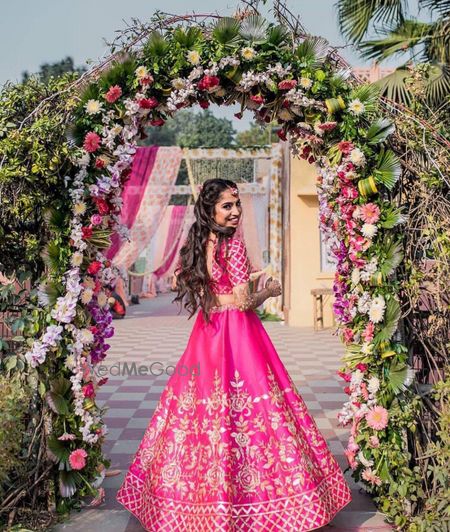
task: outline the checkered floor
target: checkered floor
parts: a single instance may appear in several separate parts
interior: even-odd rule
[[[120,375],[124,362],[149,365],[153,362],[162,361],[165,367],[176,364],[185,348],[196,316],[188,320],[185,311],[178,315],[178,307],[172,304],[173,294],[166,294],[154,299],[144,300],[138,305],[129,307],[126,319],[114,321],[116,335],[110,340],[111,348],[103,364],[109,367],[108,380],[98,395],[99,404],[108,407],[105,419],[109,431],[104,448],[106,454],[111,460],[111,469],[122,469],[122,475],[105,479],[106,500],[100,507],[73,514],[68,522],[58,525],[54,530],[71,530],[121,532],[137,532],[143,529],[136,519],[115,500],[115,495],[141,439],[162,391],[168,379],[168,375],[164,373],[158,376]],[[342,352],[340,342],[331,329],[315,332],[310,328],[287,327],[283,322],[262,322],[288,371],[342,468],[348,467],[344,453],[348,430],[337,426],[336,414],[346,397],[342,390],[342,382],[336,374]],[[353,491],[353,501],[323,530],[358,531],[378,531],[391,530],[376,511],[370,497],[362,492],[348,474],[348,479]]]

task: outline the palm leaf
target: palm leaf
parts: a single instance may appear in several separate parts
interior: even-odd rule
[[[131,76],[133,76],[137,65],[133,58],[129,58],[122,62],[115,61],[108,70],[102,73],[98,81],[100,92],[106,92],[112,85],[120,85],[124,90],[126,85],[122,81]]]
[[[435,64],[430,67],[429,74],[430,76],[426,87],[427,95],[427,99],[431,107],[437,107],[446,101],[450,92],[450,70],[447,65],[437,65]]]
[[[70,381],[62,376],[60,376],[52,381],[51,380],[50,386],[51,390],[56,393],[62,396],[64,396],[67,392],[67,391],[71,389],[71,385]]]
[[[404,19],[404,14],[405,2],[402,0],[339,0],[337,4],[338,12],[338,23],[342,34],[353,43],[360,42],[368,30],[372,22],[379,22],[382,26],[386,23],[393,20],[400,22]]]
[[[54,241],[50,241],[41,252],[41,257],[46,265],[48,266],[53,270],[57,270],[59,266],[60,262],[61,246]]]
[[[241,37],[247,41],[251,43],[257,44],[266,41],[267,37],[268,29],[269,25],[266,19],[259,15],[250,15],[244,19],[241,23],[240,32]]]
[[[58,297],[62,295],[61,285],[55,281],[50,281],[46,283],[45,288],[45,293],[47,294],[50,306],[54,306]]]
[[[63,462],[67,461],[69,457],[70,451],[66,446],[63,441],[58,440],[55,434],[49,436],[47,444],[50,451],[53,455],[54,459],[58,460],[59,462]]]
[[[394,361],[389,368],[387,372],[388,374],[386,379],[388,388],[396,395],[397,395],[406,390],[405,382],[407,378],[408,374],[408,368],[406,364]]]
[[[389,120],[385,118],[379,118],[371,125],[367,132],[366,138],[369,144],[377,144],[385,141],[388,136],[392,134],[395,130],[395,125]]]
[[[59,489],[62,497],[71,497],[76,493],[77,489],[75,478],[76,478],[76,473],[69,471],[59,471]]]
[[[385,278],[392,274],[402,261],[404,256],[401,244],[397,242],[391,238],[387,240],[387,244],[383,251],[386,255],[384,260],[380,268],[380,271]]]
[[[219,20],[216,24],[213,30],[212,34],[214,39],[220,44],[224,46],[234,45],[238,43],[239,39],[240,23],[235,19],[231,17],[224,17]]]
[[[277,25],[275,26],[271,26],[268,32],[267,39],[267,43],[272,45],[276,47],[281,47],[286,44],[289,38],[289,30],[285,26],[281,25]]]
[[[440,15],[447,15],[450,11],[450,0],[419,0],[419,4],[420,8],[430,9],[432,11],[436,11]]]
[[[50,391],[45,394],[45,397],[48,404],[52,411],[58,414],[67,416],[69,413],[69,409],[68,402],[60,395],[54,392]]]
[[[411,97],[409,92],[405,83],[406,78],[412,77],[410,71],[404,68],[399,68],[390,74],[373,83],[380,88],[381,95],[396,102],[404,104],[408,106],[410,105]]]
[[[317,68],[324,62],[329,50],[329,44],[327,40],[321,37],[309,36],[299,44],[296,50],[296,54],[303,64]]]
[[[374,59],[381,61],[397,54],[404,54],[406,50],[411,49],[423,43],[431,32],[432,25],[414,20],[405,20],[399,25],[387,34],[384,38],[380,39],[366,41],[358,46],[362,56],[367,59]]]
[[[401,173],[401,169],[400,160],[392,150],[384,150],[383,148],[379,155],[376,168],[374,171],[374,175],[377,181],[380,182],[390,190],[394,187]]]
[[[450,64],[450,9],[446,17],[439,19],[431,26],[429,38],[425,45],[424,54],[425,59],[429,62],[446,65]]]
[[[400,319],[401,315],[401,311],[400,306],[397,300],[393,299],[389,299],[386,304],[386,307],[384,319],[384,325],[382,330],[378,332],[373,341],[376,346],[384,341],[388,341],[394,334],[397,329],[398,323]]]
[[[157,31],[153,31],[150,36],[143,48],[145,55],[149,57],[156,58],[160,58],[164,57],[168,50],[168,42],[164,38],[162,34]]]

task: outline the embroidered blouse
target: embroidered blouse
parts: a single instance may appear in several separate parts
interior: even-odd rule
[[[226,246],[225,240],[222,244],[219,257],[219,263],[216,261],[215,256],[217,244],[217,240],[214,241],[212,253],[212,275],[209,280],[212,292],[216,294],[233,294],[233,287],[249,282],[250,278],[250,273],[255,270],[249,259],[246,247],[243,241],[235,236],[228,239],[228,254],[226,254]],[[175,272],[181,267],[181,257],[179,257]]]

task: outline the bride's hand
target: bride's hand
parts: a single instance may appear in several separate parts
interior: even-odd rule
[[[265,288],[269,290],[271,296],[274,297],[281,295],[282,291],[280,281],[276,280],[271,277],[269,277],[266,282],[265,284]]]

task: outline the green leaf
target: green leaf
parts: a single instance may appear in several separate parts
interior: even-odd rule
[[[400,305],[397,300],[392,298],[387,301],[386,306],[384,320],[384,325],[382,329],[374,338],[374,344],[378,346],[381,342],[389,340],[394,334],[397,328],[399,320],[401,316],[401,310]]]
[[[374,171],[374,175],[377,181],[383,183],[388,190],[392,190],[401,174],[401,169],[400,160],[392,150],[386,150],[382,149],[379,155],[376,168]]]
[[[358,99],[364,104],[365,108],[365,114],[370,114],[377,110],[380,94],[380,89],[376,85],[372,84],[365,84],[357,87],[351,92],[349,99]]]
[[[372,145],[380,143],[386,140],[386,138],[390,135],[395,131],[395,127],[393,123],[389,119],[383,118],[379,118],[370,126],[367,132],[366,136],[368,143]]]
[[[62,396],[66,396],[65,395],[71,388],[71,384],[69,380],[62,376],[59,376],[49,384],[52,391]]]
[[[402,392],[406,390],[405,382],[408,375],[408,368],[406,364],[400,363],[395,361],[388,370],[386,379],[388,388],[396,395],[398,395]]]
[[[404,222],[406,217],[403,213],[403,208],[401,207],[398,208],[390,207],[383,213],[383,220],[380,224],[382,228],[390,229]]]
[[[235,19],[231,17],[223,17],[218,21],[214,27],[212,34],[214,39],[220,44],[224,46],[234,45],[239,42],[240,23]]]

